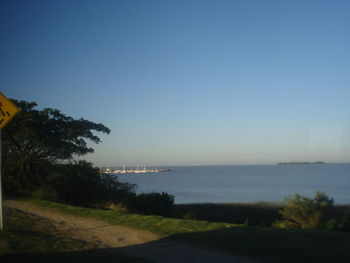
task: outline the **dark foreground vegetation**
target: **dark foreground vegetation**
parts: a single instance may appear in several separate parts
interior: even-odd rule
[[[309,229],[323,229],[350,232],[350,205],[334,205],[332,199],[322,192],[316,192],[315,197],[313,198],[304,197],[297,194],[293,197],[286,198],[284,203],[279,204],[269,203],[238,203],[216,204],[209,203],[197,204],[186,204],[174,205],[173,213],[172,215],[178,218],[183,218],[205,220],[213,222],[225,222],[239,224],[244,224],[249,226],[272,227],[276,228]]]
[[[283,205],[268,203],[201,203],[198,204],[175,204],[173,210],[173,216],[179,218],[204,220],[214,222],[223,222],[241,224],[252,226],[263,226],[267,227],[272,225],[273,221],[274,222],[283,218],[279,212]]]

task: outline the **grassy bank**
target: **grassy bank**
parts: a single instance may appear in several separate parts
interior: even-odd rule
[[[187,204],[182,204],[174,205],[173,216],[180,218],[185,218],[204,220],[214,222],[223,222],[241,224],[256,226],[270,226],[275,221],[281,219],[281,215],[277,212],[282,208],[282,204],[261,202],[259,203],[223,203],[219,204],[211,203]]]
[[[70,206],[56,203],[39,200],[29,200],[47,209],[53,209],[61,212],[75,215],[100,219],[113,224],[148,230],[158,234],[165,238],[169,238],[192,242],[210,247],[224,250],[232,253],[257,257],[265,260],[269,262],[328,262],[350,262],[350,255],[347,250],[350,244],[350,233],[313,230],[286,230],[261,227],[256,227],[226,223],[215,223],[204,221],[189,219],[178,219],[129,213],[127,210],[121,210],[115,211],[83,208]]]
[[[178,204],[174,205],[172,215],[173,217],[178,218],[204,220],[212,222],[222,222],[238,224],[243,224],[251,226],[257,226],[270,227],[275,222],[282,219],[282,215],[278,212],[284,207],[282,203],[255,202],[257,203],[204,203],[182,204]],[[341,215],[350,217],[350,205],[336,205],[335,210]]]
[[[18,211],[14,209],[5,208],[6,229],[0,232],[0,262],[55,262],[59,263],[66,262],[112,262],[112,260],[119,262],[134,263],[149,262],[151,261],[141,258],[134,258],[106,250],[106,249],[101,250],[99,246],[71,238],[65,234],[57,230],[50,221],[40,217]]]
[[[147,215],[132,213],[124,209],[114,210],[91,209],[67,205],[59,203],[51,202],[38,199],[26,199],[26,200],[39,205],[48,209],[53,209],[57,211],[74,215],[99,219],[103,220],[111,224],[127,226],[128,227],[150,231],[159,235],[165,237],[177,234],[186,233],[206,231],[211,231],[238,226],[233,224],[225,223],[214,223],[205,221],[176,219],[161,216]]]

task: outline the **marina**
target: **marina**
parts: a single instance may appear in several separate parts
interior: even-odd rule
[[[149,168],[145,167],[145,166],[141,168],[139,167],[131,168],[133,167],[127,167],[123,166],[122,168],[118,168],[102,167],[99,171],[103,174],[136,174],[151,173],[168,172],[172,171],[170,169],[166,169],[162,168],[163,169],[153,168]]]

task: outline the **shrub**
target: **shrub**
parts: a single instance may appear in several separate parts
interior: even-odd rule
[[[341,216],[337,218],[334,218],[330,220],[326,223],[326,227],[329,231],[330,230],[349,232],[350,230],[350,217],[348,216]]]
[[[197,219],[197,217],[196,213],[190,210],[188,211],[183,214],[182,213],[182,218],[185,219]]]
[[[38,188],[44,188],[47,186],[45,184],[48,178],[53,167],[54,166],[45,160],[27,160],[29,159],[23,160],[19,158],[5,158],[3,171],[4,189],[4,193],[10,195],[22,195],[26,196],[31,195],[32,192],[38,190]]]
[[[35,189],[35,190],[30,193],[30,196],[38,199],[42,199],[52,201],[57,201],[58,199],[58,195],[55,189],[49,186],[45,187],[39,187]]]
[[[171,209],[173,205],[174,201],[174,197],[171,195],[165,192],[159,193],[151,192],[153,193],[143,193],[138,195],[134,195],[133,198],[130,198],[127,205],[129,209],[148,214],[154,214],[163,215],[169,212]]]
[[[330,226],[336,227],[337,224],[334,217],[335,215],[335,209],[333,203],[333,199],[328,197],[327,195],[323,193],[318,191],[313,199],[302,196],[296,193],[294,197],[284,199],[286,204],[284,208],[279,211],[283,217],[283,221],[277,221],[274,226],[282,228],[299,228],[304,229],[323,228],[327,228],[327,224]]]
[[[100,174],[99,169],[93,167],[91,163],[84,161],[77,161],[66,164],[59,165],[54,175],[51,179],[50,185],[54,188],[57,194],[58,201],[74,205],[77,205],[89,207],[93,206],[102,207],[107,203],[119,203],[123,202],[134,193],[135,185],[119,182],[116,176]]]

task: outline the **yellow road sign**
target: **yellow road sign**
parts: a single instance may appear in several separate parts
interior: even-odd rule
[[[0,129],[3,129],[6,125],[20,110],[12,101],[7,98],[0,92]]]

